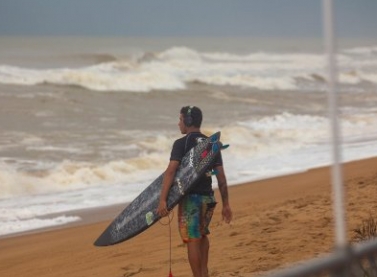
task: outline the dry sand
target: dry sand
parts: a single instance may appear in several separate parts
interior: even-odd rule
[[[332,211],[332,198],[329,167],[325,167],[302,173],[244,184],[230,187],[230,197],[234,215],[233,223],[229,225],[222,222],[220,213],[221,205],[217,208],[211,227],[210,276],[253,276],[266,271],[289,266],[293,263],[324,255],[332,251],[334,244],[334,221]],[[93,242],[122,208],[118,206],[111,210],[95,210],[85,216],[91,219],[78,226],[71,226],[66,228],[0,239],[0,277],[60,277],[97,276],[106,277],[139,276],[147,277],[168,276],[169,270],[169,227],[158,223],[140,235],[130,240],[114,246],[99,248],[93,247]],[[364,219],[377,210],[377,157],[347,164],[343,166],[346,200],[348,238],[352,241],[353,229],[358,227]],[[174,277],[191,277],[184,244],[180,240],[177,230],[176,216],[172,222],[172,270]],[[93,224],[93,215],[103,219],[102,211],[107,216],[112,215],[107,220]]]

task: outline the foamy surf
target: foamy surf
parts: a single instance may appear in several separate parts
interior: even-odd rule
[[[36,230],[44,228],[58,226],[63,225],[81,220],[81,218],[77,216],[58,216],[58,217],[47,219],[43,219],[35,218],[23,220],[21,219],[17,219],[9,221],[5,220],[1,220],[4,222],[2,227],[0,229],[0,236],[5,235],[24,232],[32,230]],[[7,213],[10,211],[6,211]]]
[[[190,82],[200,82],[211,85],[248,87],[264,90],[291,90],[321,88],[322,83],[317,84],[318,80],[325,80],[326,76],[323,70],[325,66],[323,55],[310,53],[269,53],[259,52],[246,55],[237,55],[229,53],[204,53],[185,47],[173,47],[159,53],[151,54],[144,54],[144,58],[135,58],[104,62],[96,65],[78,68],[38,69],[26,68],[8,65],[0,65],[0,84],[29,85],[47,84],[79,86],[90,90],[107,91],[150,92],[154,90],[165,90],[169,91],[185,89]],[[351,49],[343,51],[338,57],[341,83],[355,85],[367,81],[377,85],[377,76],[375,72],[377,68],[377,55],[374,47],[364,49]],[[298,79],[305,79],[311,82],[309,88]],[[313,76],[320,76],[314,79]]]
[[[27,225],[25,219],[61,212],[128,202],[136,196],[155,178],[162,172],[167,161],[169,153],[167,148],[161,152],[158,146],[167,138],[156,137],[139,143],[149,151],[137,157],[125,160],[113,161],[104,164],[84,162],[65,161],[50,169],[38,172],[26,172],[18,171],[4,162],[0,164],[0,183],[1,199],[0,204],[3,210],[1,233],[5,234],[12,229],[12,225]],[[329,123],[327,118],[319,116],[299,115],[284,113],[275,116],[241,122],[234,126],[225,126],[222,132],[222,140],[232,146],[223,153],[228,175],[229,183],[233,184],[301,171],[320,166],[327,165],[332,161],[329,152]],[[369,114],[359,115],[353,115],[352,110],[348,110],[346,117],[343,121],[343,138],[345,147],[344,160],[356,160],[375,155],[368,150],[377,146],[377,122],[376,117]],[[43,225],[51,221],[41,220],[36,220],[29,226],[34,229],[39,223]],[[210,128],[203,131],[209,133],[214,130]],[[63,217],[58,222],[64,222]]]

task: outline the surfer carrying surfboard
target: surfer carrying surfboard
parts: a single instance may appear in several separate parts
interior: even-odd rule
[[[221,151],[208,172],[199,177],[195,184],[179,203],[178,214],[179,232],[183,241],[187,244],[188,257],[191,269],[194,277],[208,277],[208,269],[209,241],[207,235],[210,233],[208,228],[216,205],[214,194],[212,187],[211,169],[215,170],[222,201],[222,212],[223,220],[228,224],[232,219],[232,212],[229,203],[226,175],[224,171],[221,154]],[[157,213],[161,216],[166,216],[170,213],[167,207],[167,198],[176,173],[182,159],[187,152],[199,142],[205,139],[205,135],[201,133],[202,113],[198,107],[192,106],[181,107],[178,126],[181,132],[185,136],[175,141],[171,152],[170,161],[164,174]]]

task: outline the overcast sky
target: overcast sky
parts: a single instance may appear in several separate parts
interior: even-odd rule
[[[0,0],[0,35],[16,35],[35,36],[42,35],[67,36],[71,35],[86,36],[154,36],[237,36],[260,37],[317,37],[322,36],[322,0]],[[347,37],[377,37],[377,0],[335,0],[336,29],[338,36]]]

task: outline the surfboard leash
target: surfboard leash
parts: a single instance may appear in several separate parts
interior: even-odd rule
[[[173,277],[172,270],[172,240],[171,223],[174,216],[174,214],[173,210],[169,212],[168,217],[168,223],[163,223],[160,218],[159,222],[160,224],[165,226],[168,225],[169,227],[169,273],[168,277]]]
[[[172,265],[172,239],[171,226],[171,222],[173,218],[174,215],[172,211],[172,216],[170,219],[170,212],[168,216],[169,218],[169,277],[173,277],[172,270],[171,271]]]

